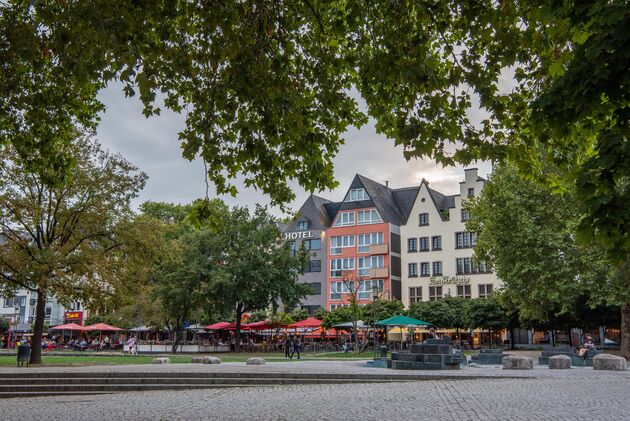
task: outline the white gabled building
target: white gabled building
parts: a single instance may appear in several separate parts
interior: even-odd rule
[[[475,235],[466,231],[465,225],[468,215],[462,208],[462,203],[467,197],[479,195],[486,180],[478,176],[478,169],[465,169],[465,180],[460,183],[460,193],[456,195],[444,195],[429,187],[428,181],[422,181],[406,225],[401,227],[402,302],[407,307],[416,302],[440,299],[449,296],[460,296],[466,298],[484,298],[501,286],[501,282],[483,261],[473,261],[473,247],[477,241]]]

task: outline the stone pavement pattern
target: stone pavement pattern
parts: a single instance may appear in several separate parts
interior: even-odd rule
[[[478,373],[480,377],[473,379],[434,380],[381,384],[308,385],[177,391],[135,392],[96,396],[73,396],[0,400],[0,419],[68,419],[69,414],[84,414],[89,420],[208,419],[242,420],[257,419],[284,420],[383,420],[412,419],[443,420],[552,420],[598,419],[617,420],[630,419],[630,372],[610,372],[594,371],[590,368],[575,368],[568,370],[552,370],[538,366],[533,370],[519,373],[512,378],[492,378],[506,373],[498,367],[465,369],[458,373],[469,375]],[[384,372],[384,369],[364,369],[356,363],[343,362],[329,363],[269,364],[254,369],[269,371],[309,371],[319,369],[323,371]],[[204,369],[226,370],[227,365],[213,366],[204,365]],[[232,370],[249,370],[253,368],[234,364]],[[127,370],[140,369],[128,366]],[[168,370],[176,370],[172,365]],[[0,374],[9,370],[0,370]]]

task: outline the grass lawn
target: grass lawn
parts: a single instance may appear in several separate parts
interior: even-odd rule
[[[135,356],[125,355],[100,355],[92,353],[86,353],[83,355],[69,355],[65,356],[51,355],[43,355],[43,365],[50,366],[73,366],[108,365],[150,364],[155,355],[139,355]],[[219,354],[210,354],[217,356],[224,362],[245,362],[248,358],[255,357],[264,357],[268,362],[289,361],[297,361],[297,359],[287,360],[282,353],[223,353]],[[358,355],[352,353],[334,352],[329,353],[308,354],[302,353],[301,358],[304,360],[325,360],[329,359],[334,360],[368,359],[372,358],[372,353],[365,353]],[[190,363],[193,356],[197,356],[202,354],[191,354],[189,355],[168,355],[172,363]],[[16,355],[0,355],[0,366],[16,366]]]

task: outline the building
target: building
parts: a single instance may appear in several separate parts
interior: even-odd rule
[[[16,290],[14,297],[4,297],[0,296],[0,318],[9,319],[15,324],[30,325],[34,324],[37,298],[37,293],[29,291],[25,289]],[[49,326],[53,326],[71,322],[75,323],[82,324],[87,316],[86,311],[79,302],[75,302],[67,309],[53,297],[48,299],[45,309],[45,318],[44,322]]]
[[[327,256],[327,246],[325,230],[330,224],[324,205],[331,202],[318,196],[311,195],[302,206],[293,220],[283,228],[285,240],[290,241],[294,250],[298,250],[303,246],[312,253],[309,263],[304,269],[304,274],[299,277],[298,282],[311,286],[312,293],[305,298],[300,307],[305,309],[311,314],[318,309],[325,307],[325,293],[326,283],[325,268]]]
[[[284,230],[285,239],[292,241],[297,250],[303,243],[313,254],[310,264],[299,282],[311,284],[315,293],[307,297],[302,306],[311,312],[321,306],[328,310],[348,304],[355,284],[357,301],[362,305],[371,301],[373,288],[377,287],[381,298],[402,300],[406,307],[415,302],[440,299],[449,295],[467,298],[485,298],[502,284],[484,262],[473,260],[473,247],[476,242],[476,234],[465,231],[465,223],[470,217],[461,204],[467,198],[481,193],[485,179],[478,176],[478,169],[466,169],[464,181],[460,183],[460,194],[445,195],[429,187],[429,183],[424,180],[418,186],[394,189],[357,174],[348,189],[342,202],[332,202],[317,196],[310,196],[299,211],[298,215]]]
[[[480,194],[485,180],[478,176],[478,169],[466,169],[464,181],[460,183],[460,193],[455,195],[445,195],[429,187],[429,183],[423,180],[418,190],[407,224],[400,228],[403,243],[402,262],[403,271],[402,282],[402,300],[406,307],[418,301],[436,300],[448,296],[456,296],[466,298],[485,298],[501,285],[500,281],[484,261],[476,261],[473,257],[473,248],[476,243],[476,235],[466,231],[465,224],[470,215],[461,207],[465,199]]]
[[[389,299],[401,299],[401,249],[400,226],[404,225],[417,189],[413,188],[393,190],[386,185],[379,184],[361,175],[356,175],[351,184],[342,202],[325,204],[332,225],[326,230],[328,239],[327,286],[326,308],[330,310],[340,306],[348,305],[353,288],[357,287],[356,296],[359,303],[363,304],[372,300],[373,288],[379,288],[380,296]]]

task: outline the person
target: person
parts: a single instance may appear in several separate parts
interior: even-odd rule
[[[429,338],[438,338],[438,336],[434,329],[435,328],[430,328],[429,333]]]
[[[285,357],[290,357],[291,350],[292,346],[292,342],[291,337],[287,335],[286,339],[285,340]]]
[[[292,359],[294,354],[297,353],[297,359],[300,359],[300,351],[301,343],[299,337],[295,336],[297,337],[294,337],[292,345],[292,350],[290,355],[290,359]]]
[[[587,352],[591,349],[595,349],[595,345],[591,336],[590,335],[586,335],[584,344],[583,345],[580,349],[578,353],[578,355],[582,358],[586,358]]]
[[[128,347],[128,351],[130,355],[137,355],[136,346],[136,338],[137,337],[133,336],[126,342],[126,344]]]

